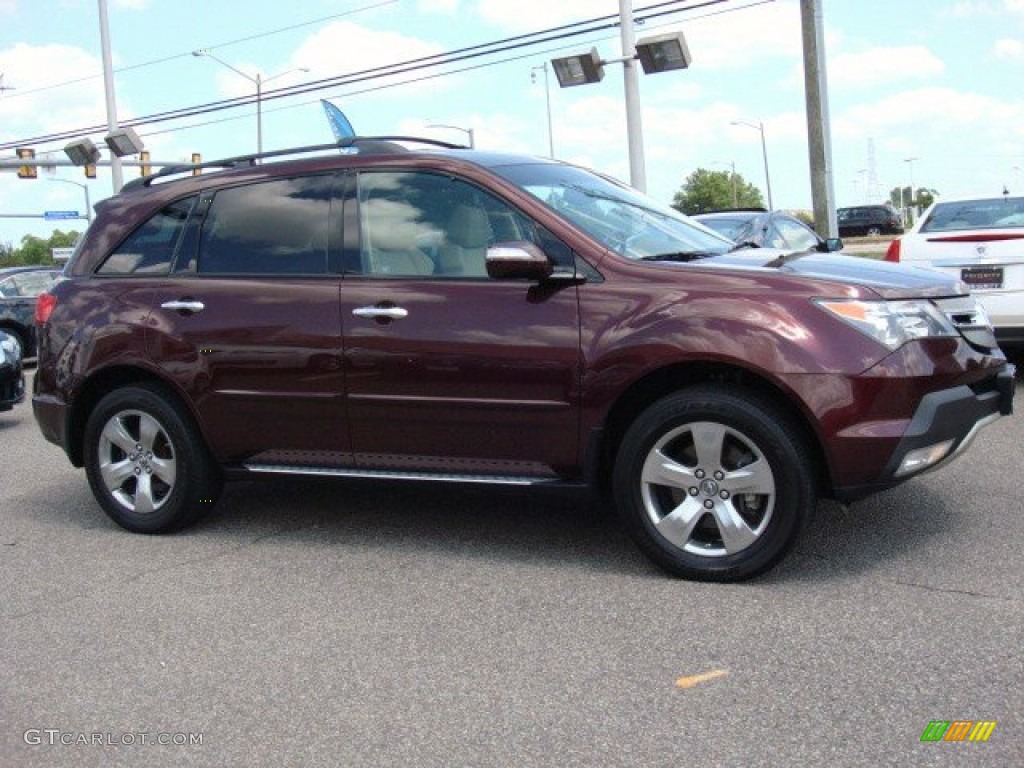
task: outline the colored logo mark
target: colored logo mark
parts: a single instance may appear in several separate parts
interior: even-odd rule
[[[926,742],[949,741],[974,741],[983,742],[988,740],[997,724],[997,721],[930,721],[919,740]]]

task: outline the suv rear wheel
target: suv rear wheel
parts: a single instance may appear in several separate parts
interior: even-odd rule
[[[709,581],[736,581],[751,578],[770,568],[785,555],[811,518],[816,500],[811,461],[801,438],[782,413],[758,397],[726,394],[708,387],[694,387],[663,398],[646,409],[628,429],[615,462],[614,479],[616,505],[633,539],[654,561],[676,576]]]
[[[101,400],[91,414],[86,425],[84,451],[86,472],[94,495],[108,515],[123,528],[140,533],[161,533],[176,530],[194,522],[215,503],[222,485],[220,471],[212,460],[189,414],[159,387],[138,385],[115,390]]]

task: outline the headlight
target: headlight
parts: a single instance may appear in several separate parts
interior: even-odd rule
[[[923,300],[889,301],[872,301],[815,299],[815,304],[892,350],[913,339],[931,337],[958,336],[957,331],[949,320],[930,302]]]

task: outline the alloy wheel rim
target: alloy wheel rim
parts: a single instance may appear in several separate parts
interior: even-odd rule
[[[641,494],[645,512],[658,534],[670,544],[690,554],[711,558],[737,554],[754,545],[766,531],[773,514],[777,497],[775,478],[769,463],[754,441],[739,431],[717,422],[694,422],[677,427],[663,435],[650,449],[641,470]]]
[[[105,487],[115,501],[130,512],[143,515],[155,513],[166,503],[174,489],[177,471],[176,457],[172,441],[163,426],[150,414],[136,410],[126,410],[117,413],[108,420],[100,433],[98,449],[100,474]]]

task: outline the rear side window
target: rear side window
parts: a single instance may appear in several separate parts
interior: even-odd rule
[[[122,242],[99,268],[98,273],[106,275],[153,274],[168,274],[190,211],[197,198],[193,196],[172,203],[153,215]]]
[[[326,273],[330,223],[330,204],[333,176],[322,175],[273,181],[223,189],[216,192],[204,221],[200,240],[197,271],[206,274],[313,275]]]

